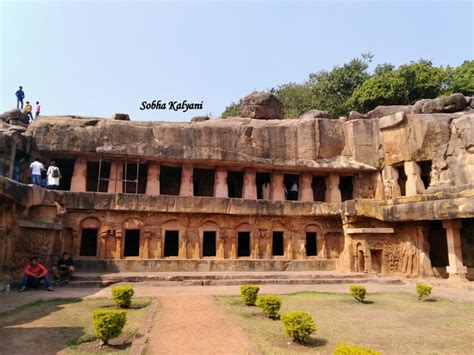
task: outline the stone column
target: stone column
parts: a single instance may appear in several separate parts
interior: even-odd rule
[[[163,256],[163,241],[164,237],[162,234],[161,228],[157,231],[156,238],[156,248],[154,251],[154,258],[157,259],[161,259]]]
[[[419,194],[423,194],[425,190],[424,184],[420,176],[421,171],[417,163],[412,161],[404,163],[404,167],[405,173],[407,177],[406,186],[406,196],[414,196]]]
[[[148,165],[148,172],[146,190],[146,194],[149,195],[160,195],[160,165],[156,162],[150,162]]]
[[[312,175],[310,174],[304,174],[300,175],[300,184],[298,200],[304,202],[313,202],[314,198],[312,186]]]
[[[144,232],[144,236],[143,249],[140,254],[141,254],[141,258],[145,259],[149,259],[149,250],[151,234],[151,230],[147,227],[146,227]]]
[[[339,185],[340,179],[339,175],[333,174],[331,174],[326,177],[326,183],[325,202],[330,203],[339,203],[342,201],[341,192],[339,188]]]
[[[398,183],[398,179],[399,175],[397,170],[392,166],[385,166],[382,172],[383,185],[384,189],[384,198],[390,200],[401,196],[401,191],[400,187]]]
[[[99,258],[101,259],[105,259],[106,257],[106,243],[108,232],[107,228],[102,227],[100,230],[99,249]]]
[[[466,281],[467,267],[463,265],[460,230],[462,226],[461,221],[447,220],[443,222],[443,226],[446,230],[448,253],[449,264],[446,268],[449,275],[449,279],[453,279],[457,280]]]
[[[115,234],[116,238],[116,247],[114,255],[115,259],[121,259],[122,257],[122,233],[123,233],[122,229],[117,229]]]
[[[227,175],[227,170],[223,168],[217,168],[215,172],[214,196],[215,197],[224,198],[228,198],[228,194]]]
[[[112,161],[111,164],[110,172],[109,177],[108,192],[111,193],[122,193],[123,191],[123,162],[119,161]]]
[[[192,197],[193,195],[193,166],[190,164],[184,164],[182,168],[181,180],[180,191],[180,196],[185,196]]]
[[[71,256],[74,258],[79,256],[80,252],[80,244],[79,231],[76,229],[72,229],[72,239]]]
[[[71,185],[70,190],[73,192],[85,192],[86,190],[87,163],[86,159],[79,158],[75,160],[72,179],[71,180]]]
[[[187,259],[187,238],[184,234],[180,241],[178,255],[179,259]]]
[[[271,199],[274,201],[285,201],[286,199],[284,187],[284,179],[283,172],[279,171],[275,171],[272,173],[271,192]]]
[[[243,186],[242,195],[244,199],[257,199],[256,175],[256,171],[253,169],[245,169],[244,174],[244,181]]]

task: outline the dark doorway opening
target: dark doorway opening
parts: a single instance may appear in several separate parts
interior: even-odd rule
[[[108,192],[109,181],[108,180],[110,177],[110,171],[111,165],[110,161],[100,161],[102,162],[95,161],[87,162],[87,170],[86,187],[86,191],[101,192]],[[99,171],[100,173],[100,179],[99,176]]]
[[[181,167],[163,166],[163,164],[160,168],[160,195],[179,195],[180,191],[181,179]]]
[[[136,229],[127,229],[125,232],[124,254],[124,257],[133,256],[139,256],[140,242],[140,230]]]
[[[250,255],[250,232],[238,232],[238,240],[237,245],[238,243],[238,248],[237,253],[238,257],[249,257]]]
[[[341,197],[342,201],[351,200],[353,197],[353,177],[351,176],[341,176],[340,179],[339,187],[341,192]]]
[[[193,171],[193,182],[194,196],[214,196],[214,189],[215,169],[208,169],[194,168]]]
[[[272,234],[272,255],[275,256],[283,256],[284,254],[284,232],[276,231],[275,230]]]
[[[469,219],[462,219],[462,227],[460,232],[461,236],[461,244],[463,261],[463,265],[470,267],[474,267],[474,218]]]
[[[80,252],[80,256],[97,256],[97,243],[98,229],[94,228],[85,228],[83,229],[82,230],[81,239]]]
[[[313,176],[312,184],[313,194],[314,201],[318,201],[325,202],[325,198],[326,186],[325,177],[323,176]]]
[[[211,257],[216,256],[216,232],[214,231],[204,231],[203,234],[203,257]]]
[[[262,172],[257,172],[256,175],[257,198],[258,199],[270,199],[271,174],[270,173]]]
[[[361,250],[358,251],[358,256],[359,272],[364,272],[365,270],[365,261],[364,252]]]
[[[299,182],[299,175],[295,174],[284,174],[284,184],[286,191],[286,199],[289,200],[296,201],[298,200]]]
[[[398,184],[400,189],[401,195],[401,196],[405,196],[406,194],[406,185],[407,177],[405,173],[405,170],[403,165],[398,165],[400,166],[395,166],[396,171],[397,169],[398,177]]]
[[[372,271],[375,273],[381,273],[382,271],[382,250],[380,249],[371,249],[371,253]]]
[[[176,257],[178,256],[179,248],[179,231],[171,230],[167,230],[169,231],[165,231],[164,252],[164,257]]]
[[[69,191],[71,187],[71,182],[73,174],[75,161],[74,159],[60,159],[54,158],[56,159],[51,159],[56,162],[57,167],[59,168],[61,177],[59,186],[59,190],[64,190]]]
[[[307,232],[306,235],[306,255],[309,256],[316,256],[317,254],[317,233],[315,232]]]
[[[418,164],[420,168],[420,176],[422,181],[423,181],[425,189],[429,188],[430,182],[430,178],[432,167],[432,162],[433,161],[429,160],[428,161],[424,161],[418,162]]]
[[[227,179],[228,187],[228,194],[229,198],[242,198],[243,176],[243,172],[230,171],[229,170]]]
[[[430,255],[431,263],[433,267],[445,267],[449,265],[447,243],[446,232],[442,225],[442,221],[431,221],[429,227],[428,236],[428,240],[430,247]]]
[[[148,173],[148,163],[140,164],[127,162],[125,165],[123,175],[123,193],[130,193],[145,194],[146,190],[147,177]]]

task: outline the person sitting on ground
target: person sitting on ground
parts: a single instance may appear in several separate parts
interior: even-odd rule
[[[17,99],[17,109],[23,109],[23,100],[25,96],[25,95],[22,89],[22,86],[19,86],[19,90],[16,91],[15,95]]]
[[[63,252],[62,256],[59,258],[56,264],[52,269],[53,274],[56,281],[60,282],[63,277],[66,283],[68,283],[74,272],[74,261],[72,257],[70,257],[68,252]]]
[[[42,181],[42,172],[45,170],[43,164],[39,162],[38,158],[34,158],[34,162],[31,163],[29,167],[31,172],[31,178],[32,184],[38,185],[41,186]]]
[[[32,105],[28,102],[30,101],[26,101],[25,108],[24,106],[23,113],[24,113],[29,117],[32,122],[34,118],[32,114]]]
[[[39,101],[36,101],[35,112],[35,119],[39,116],[41,108]]]
[[[57,190],[59,186],[59,181],[61,176],[59,168],[56,165],[55,161],[51,161],[51,164],[47,170],[47,187],[48,189]]]
[[[24,269],[24,274],[22,282],[22,286],[19,292],[23,292],[27,289],[28,285],[30,285],[35,288],[39,287],[39,286],[43,279],[48,291],[54,291],[51,285],[50,281],[48,277],[48,271],[42,264],[38,263],[38,259],[35,257],[31,257],[30,262]]]

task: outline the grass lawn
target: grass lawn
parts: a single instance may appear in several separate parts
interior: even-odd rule
[[[216,297],[219,304],[236,319],[238,323],[259,346],[262,352],[266,354],[315,353],[331,354],[339,341],[365,346],[386,354],[411,354],[415,353],[432,354],[474,354],[474,304],[454,302],[442,299],[434,299],[422,302],[417,300],[417,296],[405,293],[384,293],[368,294],[366,299],[370,303],[362,304],[353,299],[349,294],[340,294],[306,292],[282,296],[282,312],[293,310],[303,310],[311,313],[315,321],[317,330],[306,345],[290,343],[290,339],[284,332],[281,322],[267,319],[259,308],[243,306],[239,297]]]
[[[92,324],[92,311],[98,308],[105,308],[116,309],[111,299],[99,298],[101,299],[60,299],[37,302],[0,314],[0,339],[2,339],[2,348],[9,354],[26,354],[30,353],[49,354],[54,353],[67,354],[99,352],[128,353],[133,338],[140,326],[148,306],[152,301],[148,298],[134,298],[132,305],[127,311],[127,320],[121,336],[110,341],[111,347],[98,348],[98,341],[94,341],[94,330]]]

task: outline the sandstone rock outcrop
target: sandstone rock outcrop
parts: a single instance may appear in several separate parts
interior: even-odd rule
[[[279,99],[275,95],[268,93],[252,93],[244,98],[242,101],[241,110],[242,117],[258,119],[283,119],[283,105]]]
[[[412,112],[415,113],[423,113],[427,114],[440,113],[449,113],[458,112],[464,110],[468,106],[468,102],[463,94],[456,93],[456,94],[445,96],[430,100],[426,100],[426,99],[418,101],[414,106]]]
[[[368,114],[360,113],[356,111],[351,111],[348,116],[348,120],[366,119],[370,118]]]
[[[28,125],[29,121],[29,117],[24,114],[18,109],[12,109],[14,110],[7,111],[0,115],[0,120],[9,124],[13,125],[17,125],[26,127]]]
[[[309,111],[308,111],[299,116],[300,119],[311,118],[330,118],[330,116],[328,112],[326,111],[314,109]]]
[[[381,105],[370,111],[366,113],[369,117],[370,118],[379,118],[397,113],[397,112],[410,113],[413,107],[414,106],[408,105],[395,105],[383,106]]]

